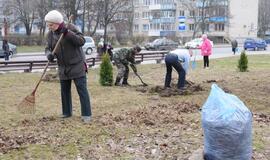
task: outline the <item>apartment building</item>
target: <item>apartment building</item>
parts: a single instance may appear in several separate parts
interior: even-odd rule
[[[180,39],[183,41],[187,41],[194,37],[199,37],[202,33],[202,21],[204,21],[203,26],[204,33],[208,34],[214,42],[221,42],[227,39],[237,38],[256,37],[258,32],[258,14],[259,0],[133,0],[134,9],[133,34],[134,36],[139,35],[154,37],[175,37]],[[9,29],[9,33],[18,33],[25,34],[25,29],[23,25],[19,20],[15,23],[12,23]],[[32,33],[39,33],[38,20],[35,20],[33,26]],[[117,32],[114,25],[110,25],[107,32],[113,35]],[[4,18],[3,13],[0,13],[0,30]],[[17,15],[14,14],[8,17],[10,22],[14,20]],[[97,29],[97,34],[103,34],[103,27]],[[60,3],[55,3],[60,0],[53,0],[52,6],[56,7]],[[8,0],[0,0],[0,4],[2,4]],[[1,8],[3,10],[3,4]],[[206,17],[203,20],[202,17]],[[122,30],[121,33],[125,33]]]
[[[174,36],[178,37],[184,41],[200,35],[202,32],[202,22],[204,19],[204,32],[217,41],[223,41],[227,39],[236,38],[257,37],[258,15],[258,0],[223,0],[212,2],[211,1],[191,0],[185,2],[177,0],[134,0],[135,10],[134,17],[135,15],[134,24],[134,35],[141,35],[153,37],[161,37],[165,36],[167,37]]]

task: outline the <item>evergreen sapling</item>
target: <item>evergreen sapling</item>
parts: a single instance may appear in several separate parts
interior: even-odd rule
[[[246,54],[245,51],[242,51],[240,57],[240,59],[238,61],[238,68],[240,72],[246,72],[248,68],[248,59]]]
[[[100,76],[99,83],[103,86],[112,86],[113,84],[113,68],[111,63],[109,54],[107,53],[102,56],[102,62],[100,66]]]

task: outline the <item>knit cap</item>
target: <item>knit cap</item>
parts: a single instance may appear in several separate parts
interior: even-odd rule
[[[60,24],[63,22],[63,18],[62,14],[58,11],[57,10],[53,10],[49,12],[48,12],[45,17],[45,21],[48,22],[50,22]]]

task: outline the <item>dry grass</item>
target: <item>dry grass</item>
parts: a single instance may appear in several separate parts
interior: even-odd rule
[[[140,81],[134,74],[130,74],[130,83],[134,87],[101,87],[98,83],[98,69],[91,69],[88,75],[88,86],[91,96],[91,102],[93,114],[93,122],[87,126],[80,121],[80,105],[76,90],[73,85],[73,94],[74,116],[66,121],[58,118],[61,113],[60,91],[59,84],[54,82],[42,82],[36,94],[36,115],[23,115],[17,112],[16,107],[25,96],[30,94],[39,78],[39,73],[4,74],[0,75],[0,115],[0,153],[0,159],[75,159],[81,157],[87,159],[171,159],[185,159],[203,143],[202,130],[200,124],[200,111],[185,112],[174,107],[183,103],[199,106],[203,105],[209,93],[211,83],[206,81],[214,81],[223,88],[230,91],[244,101],[253,113],[270,115],[269,85],[270,81],[270,56],[266,55],[249,57],[249,72],[241,73],[236,70],[238,57],[214,60],[210,60],[211,67],[208,71],[201,68],[201,62],[197,63],[197,68],[191,71],[187,78],[197,84],[201,84],[204,90],[191,95],[183,96],[161,97],[157,94],[137,92],[135,86],[141,85]],[[263,160],[270,156],[270,136],[269,122],[262,122],[254,118],[253,129],[253,141],[254,155],[256,159]],[[164,82],[165,70],[164,64],[138,65],[138,71],[144,81],[152,87],[159,85],[162,86]],[[173,73],[175,83],[177,75]]]

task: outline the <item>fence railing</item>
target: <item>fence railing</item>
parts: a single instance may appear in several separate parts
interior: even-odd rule
[[[48,62],[47,60],[31,60],[29,61],[1,61],[0,64],[0,72],[16,71],[31,72],[34,70],[41,69],[43,69]],[[160,63],[164,58],[168,51],[147,51],[149,52],[144,52],[140,53],[135,56],[136,63],[140,63],[146,61],[154,60],[157,62],[155,63]],[[97,58],[88,58],[87,57],[86,62],[89,67],[92,67],[101,63],[101,58],[99,57],[95,57]],[[57,68],[57,63],[55,62],[51,63],[49,63],[49,67],[47,68]]]

